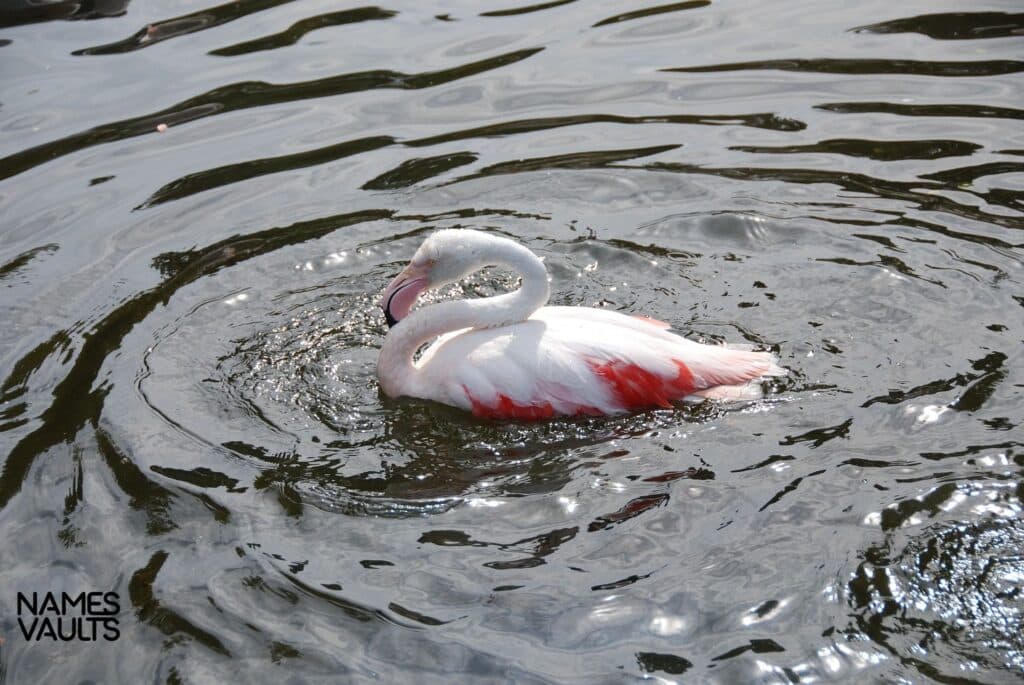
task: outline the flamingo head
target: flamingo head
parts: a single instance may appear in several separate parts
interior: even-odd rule
[[[390,328],[408,315],[420,294],[427,290],[432,290],[457,281],[489,264],[483,252],[496,242],[504,242],[500,238],[468,229],[446,229],[435,232],[423,242],[405,269],[394,278],[384,291],[380,304]]]

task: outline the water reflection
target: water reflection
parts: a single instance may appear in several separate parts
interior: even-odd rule
[[[774,70],[829,74],[855,74],[859,75],[896,74],[953,77],[971,77],[1010,74],[1024,70],[1024,62],[1012,60],[931,61],[889,59],[883,60],[865,59],[797,59],[744,62],[663,69],[668,72],[687,72],[692,73],[752,70]]]
[[[368,244],[295,266],[302,272],[328,279],[296,290],[260,292],[251,289],[189,307],[188,314],[163,330],[146,351],[138,392],[168,425],[214,450],[225,449],[260,468],[250,487],[277,493],[280,504],[292,515],[300,516],[304,502],[337,512],[405,517],[441,512],[463,503],[478,504],[488,499],[559,492],[602,444],[650,432],[653,414],[606,419],[576,418],[533,424],[492,424],[480,422],[455,409],[415,400],[387,400],[380,397],[373,366],[384,329],[373,299],[396,267],[376,264],[379,248]],[[244,493],[250,482],[201,465],[184,469],[154,463],[152,472],[198,487]],[[607,529],[668,501],[667,492],[634,498],[618,510],[600,515],[586,526],[590,532]],[[665,423],[712,421],[732,409],[706,403],[658,413]],[[483,274],[442,297],[493,294],[515,286],[506,278]],[[171,279],[211,259],[197,254],[162,254],[156,264]],[[708,469],[690,469],[647,476],[647,483],[669,483],[681,479],[714,479]],[[219,338],[214,332],[227,324],[233,336],[197,356],[191,340]],[[623,252],[623,246],[605,247],[595,241],[589,251],[611,261]],[[201,417],[212,412],[220,419],[211,425]],[[219,255],[226,247],[204,249],[208,255]],[[248,259],[266,253],[251,250]],[[380,218],[365,215],[351,221]]]
[[[500,137],[557,129],[562,127],[599,123],[638,124],[664,124],[741,125],[785,131],[805,129],[804,123],[768,114],[736,115],[675,115],[632,117],[596,114],[507,122],[400,142],[389,136],[378,136],[347,141],[308,151],[270,158],[256,159],[189,174],[158,189],[140,208],[182,198],[197,193],[264,175],[313,166],[372,151],[382,147],[398,144],[410,147],[424,147],[477,138]],[[466,151],[439,156],[409,160],[399,167],[363,184],[362,189],[373,190],[402,187],[433,178],[449,170],[476,161],[477,153]],[[515,163],[498,169],[530,170],[530,165]]]
[[[912,32],[922,34],[936,40],[966,40],[1000,38],[1024,35],[1024,13],[990,12],[955,12],[931,14],[893,20],[864,26],[853,30],[858,31],[883,34]]]
[[[95,19],[120,16],[126,13],[130,0],[60,0],[42,3],[29,0],[16,0],[12,2],[6,2],[0,10],[0,28],[11,27],[26,24],[56,20],[68,20]]]
[[[0,180],[18,174],[59,157],[98,145],[124,140],[128,138],[157,132],[158,123],[174,126],[238,110],[376,89],[415,89],[431,87],[505,66],[536,54],[544,48],[534,48],[511,53],[438,71],[407,74],[388,70],[377,70],[342,74],[317,80],[283,84],[249,81],[222,86],[154,113],[101,125],[74,135],[19,152],[0,160]]]
[[[209,54],[220,56],[234,56],[289,46],[296,43],[308,33],[322,28],[366,21],[388,19],[396,15],[396,12],[375,7],[364,7],[355,9],[318,15],[301,20],[282,32],[211,51]]]
[[[277,0],[204,3],[6,3],[1,11],[0,130],[0,213],[0,533],[18,549],[4,557],[0,584],[22,591],[115,589],[122,596],[122,641],[39,649],[20,640],[10,596],[0,595],[0,677],[16,682],[181,682],[273,678],[280,667],[301,681],[729,682],[1004,681],[1021,676],[1021,496],[1022,182],[1020,12],[1003,2],[962,8],[874,1],[822,9],[813,3],[648,2],[628,6],[571,0],[335,7]],[[697,404],[608,419],[483,423],[447,407],[380,396],[373,368],[385,327],[374,300],[429,231],[466,226],[515,238],[545,258],[556,304],[596,306],[657,317],[694,340],[746,342],[775,350],[793,372],[750,405]],[[515,286],[512,275],[490,270],[438,297],[486,296]],[[97,16],[103,22],[22,22]]]
[[[169,39],[217,27],[224,24],[247,16],[253,13],[263,11],[285,4],[293,0],[250,0],[246,2],[231,2],[191,13],[152,23],[144,27],[128,38],[111,44],[81,49],[74,52],[75,55],[105,55],[129,52],[153,45]]]
[[[950,484],[932,491],[922,499],[926,509],[904,507],[882,512],[882,526],[895,531],[886,543],[867,549],[846,589],[855,619],[854,627],[883,649],[930,678],[941,680],[966,677],[969,682],[997,681],[1003,668],[1020,669],[1024,661],[1024,647],[1020,596],[1024,562],[1020,552],[1024,529],[1019,523],[1021,511],[1020,493],[1013,488],[984,489]],[[984,517],[973,521],[951,520],[944,512],[969,509]],[[930,518],[948,519],[921,528],[923,511]],[[952,672],[941,665],[950,661],[961,666]]]

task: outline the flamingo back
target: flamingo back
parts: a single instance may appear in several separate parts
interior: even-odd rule
[[[543,307],[524,322],[495,328],[465,329],[446,334],[430,345],[417,364],[418,396],[458,406],[486,418],[538,420],[558,415],[609,415],[650,407],[670,407],[672,402],[697,394],[714,395],[710,388],[743,386],[762,376],[785,374],[770,353],[745,351],[697,343],[670,332],[664,322],[600,309],[576,307]]]

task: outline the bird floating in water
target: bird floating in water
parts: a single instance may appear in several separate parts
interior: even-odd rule
[[[431,400],[473,412],[478,418],[540,420],[557,416],[610,415],[656,407],[671,408],[672,402],[690,397],[735,400],[760,398],[759,378],[787,375],[772,354],[694,342],[668,331],[669,324],[651,318],[586,307],[546,306],[550,292],[546,267],[536,255],[511,239],[473,230],[445,228],[426,238],[409,264],[387,287],[380,303],[390,328],[379,355],[377,372],[382,390],[390,397],[406,396]],[[487,266],[503,266],[519,273],[522,281],[520,289],[492,297],[441,302],[410,312],[420,294],[460,280]],[[433,339],[433,343],[414,361],[416,350]]]

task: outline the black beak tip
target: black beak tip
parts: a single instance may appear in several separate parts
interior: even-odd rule
[[[383,309],[385,316],[386,322],[389,328],[391,328],[398,323],[398,320],[394,318],[389,309],[385,308]]]

